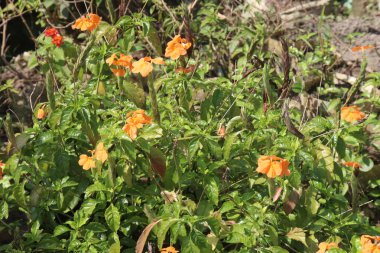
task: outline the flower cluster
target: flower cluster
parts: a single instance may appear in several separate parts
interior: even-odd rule
[[[324,253],[328,250],[332,249],[333,248],[339,248],[338,244],[334,242],[329,243],[325,242],[323,242],[318,245],[319,246],[319,250],[315,253]]]
[[[128,113],[126,123],[123,128],[123,131],[127,133],[129,137],[133,140],[137,138],[137,133],[138,129],[142,128],[144,124],[151,124],[152,118],[145,114],[145,111],[140,109],[133,112]]]
[[[0,181],[3,177],[3,170],[5,166],[5,165],[2,161],[1,159],[0,161]]]
[[[360,241],[360,242],[362,249],[361,253],[380,253],[380,236],[374,236],[366,235],[362,235]]]
[[[63,42],[63,38],[59,33],[59,31],[55,28],[49,28],[44,31],[44,34],[46,37],[50,37],[52,40],[52,44],[57,45],[55,46],[59,47],[61,46]]]
[[[82,31],[90,31],[90,32],[97,28],[101,21],[101,17],[95,14],[94,14],[91,13],[86,16],[83,16],[76,20],[74,24],[72,25],[72,29],[79,29]]]
[[[175,60],[179,58],[180,56],[185,55],[187,54],[187,50],[191,47],[192,44],[185,39],[180,37],[179,35],[176,35],[172,40],[167,43],[167,46],[165,52],[165,57],[172,58],[170,59]]]
[[[84,170],[88,170],[96,167],[96,160],[101,161],[101,163],[103,163],[108,159],[108,155],[107,151],[104,147],[104,146],[103,142],[101,142],[96,146],[95,150],[89,150],[89,151],[91,154],[91,156],[88,156],[85,154],[80,155],[80,159],[78,162],[79,165],[83,167]]]
[[[129,55],[127,55],[120,53],[118,57],[115,53],[110,56],[110,57],[106,59],[106,63],[110,66],[114,66],[117,68],[111,68],[111,70],[114,74],[116,76],[124,76],[126,72],[126,68],[132,71],[132,73],[139,73],[144,77],[148,76],[153,70],[153,63],[156,64],[165,64],[165,63],[161,57],[158,57],[153,59],[150,57],[144,57],[137,61],[132,63],[133,59],[133,57]]]
[[[173,246],[170,246],[166,248],[162,248],[160,253],[176,253],[180,252],[176,250]]]
[[[290,175],[290,170],[288,169],[289,163],[289,161],[285,159],[275,156],[261,156],[258,160],[258,166],[256,170],[259,173],[265,174],[270,178],[274,178],[278,176],[282,177]]]
[[[114,52],[110,57],[106,59],[106,63],[110,66],[114,66],[117,68],[111,68],[111,70],[114,74],[116,76],[124,76],[126,72],[124,68],[132,69],[132,63],[133,57],[129,55],[127,55],[120,53],[118,57]]]
[[[359,121],[365,118],[365,113],[361,112],[360,108],[357,106],[346,106],[341,108],[341,118],[346,121],[352,123],[358,121]]]

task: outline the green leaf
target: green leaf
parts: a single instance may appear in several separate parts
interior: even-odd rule
[[[106,232],[107,230],[107,228],[102,224],[98,222],[90,222],[86,227],[86,229],[92,231],[96,233]]]
[[[223,148],[223,152],[224,160],[227,161],[231,158],[230,157],[231,149],[234,143],[236,143],[236,141],[237,135],[240,133],[235,133],[231,134],[228,134],[228,135],[225,141]]]
[[[213,204],[217,206],[219,201],[219,185],[215,177],[207,177],[204,182],[205,192],[207,196],[211,201]]]
[[[118,242],[116,242],[112,244],[108,251],[108,253],[120,253],[120,243]]]
[[[273,246],[275,247],[271,247],[270,250],[272,253],[289,253],[288,251],[279,246]]]
[[[156,139],[162,137],[163,133],[162,127],[161,129],[160,126],[156,124],[152,124],[152,125],[148,127],[144,127],[139,134],[138,138],[143,138],[146,140]]]
[[[15,200],[18,205],[25,209],[27,208],[26,196],[26,192],[25,191],[24,186],[26,182],[25,180],[24,182],[18,185],[14,188],[13,195]]]
[[[129,82],[131,81],[124,80],[122,83],[121,87],[127,98],[134,103],[137,107],[142,108],[146,107],[145,106],[145,102],[146,100],[144,90],[135,83]]]
[[[71,229],[63,225],[57,225],[59,226],[55,227],[54,231],[54,235],[55,237],[63,234],[67,232],[71,231]]]
[[[270,240],[274,246],[277,246],[278,244],[278,234],[276,230],[273,226],[268,225],[267,228],[268,233]]]
[[[105,217],[107,225],[110,227],[112,231],[117,232],[120,226],[120,215],[118,209],[112,204],[106,209],[105,213]]]
[[[98,181],[97,181],[92,185],[88,186],[85,192],[85,196],[87,197],[91,195],[92,193],[102,191],[110,191],[107,187]]]
[[[171,220],[163,221],[161,222],[157,231],[157,246],[160,250],[161,249],[167,233],[171,226],[178,222],[178,219],[169,219]]]
[[[8,219],[9,212],[8,203],[6,201],[2,201],[0,208],[0,219]]]
[[[294,240],[301,242],[307,247],[308,247],[307,243],[306,242],[306,235],[304,230],[300,228],[295,227],[288,232],[286,236],[291,239]]]

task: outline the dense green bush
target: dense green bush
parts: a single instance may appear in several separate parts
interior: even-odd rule
[[[373,144],[374,137],[365,130],[369,126],[379,126],[377,115],[370,110],[354,111],[349,116],[340,113],[342,107],[354,104],[368,108],[368,102],[378,109],[379,100],[368,93],[358,93],[357,86],[336,88],[335,92],[328,92],[333,86],[331,77],[322,70],[334,65],[334,57],[327,39],[313,46],[313,53],[283,42],[280,55],[267,50],[268,29],[261,18],[241,20],[223,17],[218,1],[202,1],[193,13],[187,11],[191,6],[180,5],[168,13],[160,1],[147,2],[146,10],[123,16],[118,20],[111,16],[98,25],[82,19],[83,33],[70,29],[42,33],[37,39],[38,46],[29,61],[29,67],[38,69],[45,76],[48,101],[36,105],[33,126],[14,136],[10,114],[3,122],[7,131],[10,151],[3,170],[4,175],[0,182],[0,228],[13,235],[13,241],[0,247],[1,252],[136,252],[173,246],[181,252],[316,252],[320,242],[335,242],[340,246],[328,252],[362,252],[361,235],[379,235],[380,230],[360,208],[378,197],[379,179],[367,182],[374,165],[365,148]],[[289,108],[291,97],[305,92],[305,79],[309,76],[316,76],[322,81],[318,91],[327,102],[317,106],[318,113],[312,117],[305,117],[309,111]],[[150,70],[151,59],[136,61],[146,56],[164,57],[166,45],[179,31],[184,39],[174,49],[186,52],[176,60],[165,58],[165,64],[153,64],[153,70],[145,77],[135,71],[140,67]],[[257,164],[262,155],[279,157],[289,161],[290,175],[280,175],[287,165],[273,162],[272,169],[281,170],[273,179],[255,170],[268,164]],[[364,86],[378,85],[379,74],[373,74],[365,80]],[[120,63],[121,54],[132,55],[133,62]],[[298,65],[298,73],[290,71],[291,59]],[[145,114],[135,116],[128,114],[144,108]],[[124,70],[120,77],[113,74],[115,68]],[[77,162],[81,160],[88,163],[85,171]],[[62,36],[63,44],[54,41],[55,36]],[[374,209],[379,212],[379,203],[376,199]],[[125,122],[136,129],[126,130]],[[185,21],[176,19],[181,13]],[[360,168],[346,162],[356,162]],[[190,42],[192,47],[182,47]]]

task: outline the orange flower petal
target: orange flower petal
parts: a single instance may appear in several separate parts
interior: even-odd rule
[[[122,77],[126,74],[126,71],[123,69],[115,68],[111,68],[111,70],[115,76]]]
[[[356,52],[363,51],[375,48],[375,46],[371,45],[368,45],[364,46],[356,46],[352,48],[351,49],[352,52]]]
[[[153,64],[145,60],[145,58],[141,58],[141,59],[136,62],[135,62],[132,64],[133,68],[132,69],[132,73],[139,73],[144,77],[148,76],[153,70]]]
[[[258,160],[258,166],[256,170],[259,173],[265,174],[270,178],[274,178],[278,176],[282,177],[290,175],[290,170],[288,169],[289,163],[287,160],[276,156],[261,156]]]
[[[108,155],[107,151],[104,147],[104,143],[102,142],[100,142],[96,147],[94,155],[95,159],[101,161],[103,163],[108,159]]]
[[[364,119],[366,115],[364,114],[366,113],[361,112],[360,108],[357,106],[346,106],[341,108],[341,118],[346,121],[351,123]]]
[[[151,60],[151,62],[155,64],[164,65],[165,63],[162,57],[158,57]]]

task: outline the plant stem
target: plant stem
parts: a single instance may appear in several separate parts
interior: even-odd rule
[[[270,198],[272,199],[274,195],[275,189],[275,183],[273,178],[268,178],[268,189]]]
[[[153,114],[153,120],[158,124],[160,124],[160,116],[158,108],[158,104],[156,95],[156,91],[154,87],[153,81],[151,77],[151,75],[148,80],[149,93],[150,95],[152,108]]]
[[[353,213],[356,213],[358,210],[358,182],[357,175],[355,173],[356,168],[353,168],[353,170],[351,178],[351,182],[352,198],[352,209]]]

